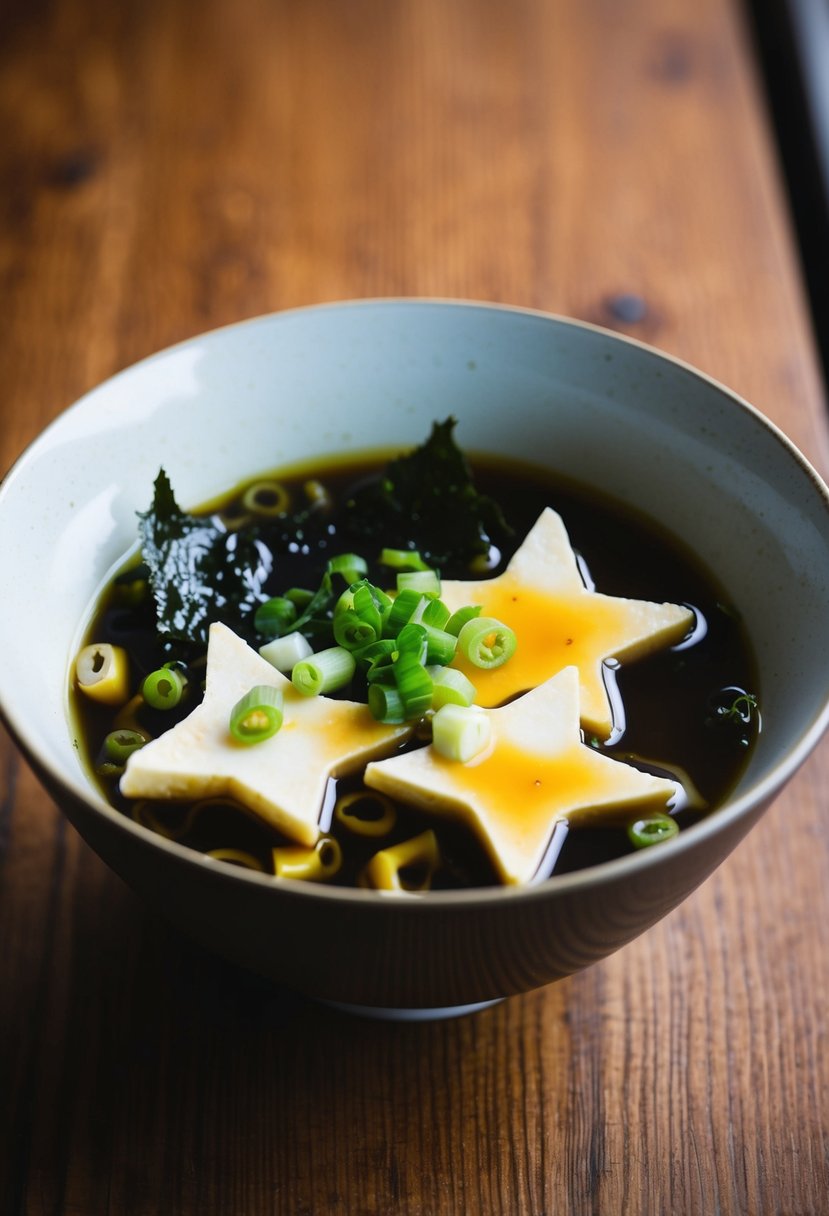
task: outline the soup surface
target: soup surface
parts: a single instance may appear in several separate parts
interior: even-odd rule
[[[602,594],[692,606],[697,624],[686,641],[625,665],[605,665],[615,725],[608,740],[585,735],[585,742],[602,753],[656,775],[676,779],[683,788],[671,815],[683,829],[721,803],[739,776],[757,726],[754,671],[749,645],[724,593],[676,540],[633,512],[538,470],[483,458],[469,461],[476,491],[477,533],[456,536],[452,522],[453,502],[435,503],[436,519],[428,520],[429,505],[399,513],[374,496],[389,468],[381,459],[321,463],[248,483],[199,512],[208,538],[222,537],[224,567],[208,610],[188,604],[185,595],[153,595],[144,565],[131,565],[107,589],[90,623],[88,642],[122,647],[129,655],[130,693],[125,704],[108,708],[72,690],[81,748],[107,799],[118,809],[161,834],[227,862],[274,873],[276,855],[295,845],[247,810],[222,797],[187,803],[125,799],[118,788],[123,766],[106,752],[103,741],[114,731],[136,729],[154,738],[188,715],[200,699],[204,679],[207,619],[223,619],[255,649],[265,641],[253,623],[256,603],[294,588],[317,590],[332,554],[359,553],[368,561],[367,577],[381,586],[390,584],[389,570],[376,563],[382,546],[416,550],[448,580],[499,575],[546,506],[562,515],[584,579]],[[326,834],[312,874],[295,873],[343,885],[364,885],[371,857],[433,830],[438,844],[437,858],[399,857],[399,885],[409,891],[491,885],[499,881],[489,856],[471,830],[449,815],[436,817],[366,789],[359,775],[330,781],[320,824]],[[537,880],[620,856],[635,848],[625,827],[630,815],[579,828],[558,823]],[[154,709],[140,696],[143,677],[171,660],[184,677],[185,695],[173,709]],[[228,586],[227,546],[244,576],[242,592]],[[358,674],[341,694],[352,700],[365,700],[365,683]],[[429,730],[428,717],[404,748],[423,746]],[[166,612],[167,633],[159,633],[159,612]],[[178,618],[181,636],[169,627]],[[179,572],[185,584],[193,570]]]

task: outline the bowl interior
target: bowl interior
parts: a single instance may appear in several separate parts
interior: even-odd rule
[[[724,389],[680,364],[595,328],[518,310],[475,305],[400,301],[313,308],[251,321],[201,337],[147,360],[110,380],[61,415],[17,463],[0,490],[0,549],[9,579],[0,607],[4,660],[0,674],[0,704],[19,737],[61,779],[97,803],[67,726],[67,671],[95,594],[135,539],[135,513],[148,507],[153,479],[163,463],[184,506],[196,506],[247,476],[322,454],[412,446],[425,437],[433,420],[455,414],[462,447],[532,461],[599,488],[659,520],[700,555],[743,615],[760,663],[763,733],[738,790],[745,794],[805,753],[826,723],[829,690],[825,664],[814,662],[826,635],[829,594],[829,503],[824,485],[776,430]]]

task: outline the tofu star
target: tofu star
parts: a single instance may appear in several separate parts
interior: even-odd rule
[[[328,779],[360,769],[366,762],[388,754],[412,732],[411,724],[389,726],[376,722],[365,704],[319,696],[305,698],[287,679],[226,626],[213,623],[209,634],[206,687],[203,702],[184,720],[131,755],[120,783],[121,792],[130,798],[188,799],[229,795],[290,838],[311,847],[319,836],[319,819]],[[266,685],[281,689],[284,697],[284,722],[277,735],[251,746],[236,743],[228,732],[231,709],[253,686]]]
[[[613,728],[612,708],[603,677],[604,660],[629,661],[681,640],[693,625],[694,615],[687,607],[603,595],[585,587],[561,516],[546,507],[502,574],[489,580],[468,581],[446,580],[441,585],[441,598],[452,612],[468,604],[482,604],[482,616],[496,618],[514,630],[518,640],[516,652],[503,666],[485,672],[458,655],[452,662],[475,684],[478,705],[494,707],[540,684],[569,664],[579,668],[582,723],[601,738],[608,738]]]
[[[432,745],[367,765],[365,785],[436,815],[447,815],[466,823],[483,843],[504,884],[529,883],[542,863],[556,823],[564,819],[574,825],[604,820],[612,822],[645,808],[663,810],[677,791],[673,782],[644,773],[602,754],[580,741],[579,672],[572,665],[505,707],[481,711],[489,716],[492,728],[490,745],[480,755],[465,763],[443,758]]]

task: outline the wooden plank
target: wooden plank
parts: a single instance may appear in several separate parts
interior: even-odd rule
[[[782,426],[825,471],[829,465],[821,390],[773,153],[739,8],[729,0],[632,0],[622,7],[599,0],[399,0],[138,2],[59,0],[53,5],[10,3],[0,44],[0,250],[3,467],[64,406],[100,379],[159,347],[211,327],[274,309],[339,298],[407,294],[502,300],[598,321],[657,344],[732,385]],[[365,1024],[266,989],[174,937],[78,842],[7,743],[0,827],[0,1060],[2,1064],[0,1211],[12,1213],[358,1213],[819,1212],[828,1210],[825,926],[829,869],[820,793],[829,779],[829,754],[823,745],[762,824],[700,892],[646,936],[591,971],[463,1021],[416,1027]]]

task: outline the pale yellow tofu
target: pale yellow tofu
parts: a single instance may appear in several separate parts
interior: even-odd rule
[[[389,726],[376,722],[365,704],[325,697],[305,697],[295,691],[291,682],[224,625],[215,623],[210,628],[205,699],[186,719],[130,756],[120,784],[121,792],[129,798],[192,800],[215,796],[232,797],[287,836],[305,845],[313,845],[319,836],[319,821],[328,779],[358,770],[368,761],[390,753],[411,734],[412,724]],[[283,690],[285,719],[277,735],[249,746],[235,742],[228,731],[231,709],[251,688],[264,684]]]
[[[565,819],[568,823],[620,822],[640,808],[665,810],[678,793],[678,785],[615,760],[582,743],[580,734],[579,677],[576,667],[569,667],[503,708],[484,710],[492,726],[489,748],[466,763],[443,758],[432,745],[368,764],[364,780],[368,786],[434,815],[454,818],[467,824],[487,850],[504,884],[530,883],[541,865],[556,823]]]
[[[499,668],[485,672],[459,656],[452,662],[475,684],[478,705],[495,707],[547,680],[569,664],[579,668],[582,723],[601,738],[608,738],[613,728],[612,706],[605,684],[604,660],[630,661],[682,640],[694,625],[694,614],[687,606],[653,603],[600,594],[585,587],[562,518],[550,508],[545,509],[501,575],[489,580],[466,581],[448,580],[442,583],[441,598],[452,612],[468,604],[482,604],[482,616],[496,618],[514,630],[518,642],[515,654]]]

